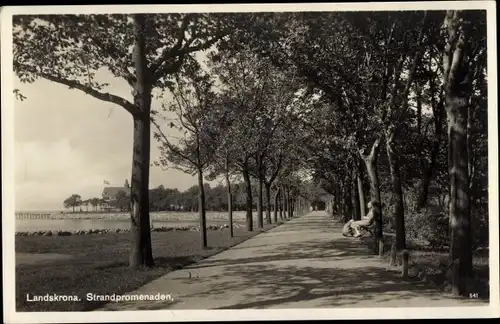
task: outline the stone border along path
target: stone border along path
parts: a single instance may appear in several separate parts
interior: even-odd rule
[[[129,295],[155,294],[161,293],[170,295],[174,301],[125,301],[108,303],[95,311],[112,310],[210,309],[287,308],[374,307],[422,307],[487,306],[486,302],[478,300],[456,299],[446,295],[429,284],[413,280],[403,281],[399,269],[388,269],[388,264],[370,251],[358,240],[341,236],[341,225],[337,223],[323,211],[317,211],[291,220],[284,224],[253,237],[225,251],[179,270],[171,272],[141,287]]]

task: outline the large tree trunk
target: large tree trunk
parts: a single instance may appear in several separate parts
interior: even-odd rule
[[[278,189],[279,201],[279,215],[280,219],[283,219],[284,217],[284,211],[283,200],[284,192],[283,187],[281,187]]]
[[[263,228],[263,182],[262,177],[259,173],[258,182],[258,192],[257,211],[257,227],[259,228]]]
[[[338,215],[341,218],[339,219],[343,219],[343,212],[342,201],[341,196],[342,198],[342,192],[341,185],[339,184],[336,185],[334,200],[335,198],[335,206],[334,213]]]
[[[248,168],[248,165],[245,165],[243,169],[243,176],[246,188],[246,223],[247,231],[253,231],[253,219],[252,212],[253,214],[252,197],[252,190]]]
[[[450,252],[449,259],[451,266],[450,277],[453,295],[467,295],[467,283],[472,271],[472,252],[471,225],[469,209],[469,193],[467,131],[469,98],[471,94],[471,86],[467,76],[468,71],[464,70],[468,65],[464,56],[468,48],[468,41],[462,29],[466,23],[461,19],[462,11],[447,11],[444,24],[448,31],[448,37],[443,58],[444,73],[443,80],[446,102],[446,109],[448,121],[448,164],[450,180],[450,196],[449,207],[450,229]]]
[[[472,95],[469,104],[468,112],[467,133],[468,163],[468,185],[469,213],[469,217],[471,224],[471,238],[472,250],[474,250],[476,245],[476,239],[472,236],[475,234],[473,230],[475,228],[473,216],[476,212],[476,196],[474,190],[476,188],[474,179],[475,173],[475,169],[476,153],[474,149],[476,141],[475,142],[474,125],[475,116],[474,112],[476,107],[473,101]]]
[[[346,222],[353,218],[353,210],[351,194],[351,185],[350,180],[347,176],[345,183],[344,181],[343,190],[343,204],[344,208],[343,217],[344,222]]]
[[[135,38],[134,53],[134,57],[137,81],[135,87],[134,105],[138,108],[139,114],[134,117],[133,147],[132,168],[130,197],[131,199],[131,221],[132,243],[129,260],[129,267],[134,268],[144,266],[148,267],[153,266],[154,261],[152,253],[149,210],[149,178],[150,156],[150,119],[151,97],[151,87],[147,70],[145,50],[145,15],[134,15],[134,32]]]
[[[279,195],[280,191],[279,188],[278,188],[274,196],[274,212],[273,210],[274,223],[277,223],[278,219],[279,200]]]
[[[361,220],[361,215],[362,217],[361,210],[360,201],[358,195],[356,194],[357,192],[357,180],[358,176],[356,170],[354,169],[350,184],[351,184],[350,190],[351,194],[350,195],[352,199],[353,209],[353,218],[356,222],[356,220]]]
[[[284,186],[283,189],[281,197],[281,202],[283,209],[283,218],[285,219],[287,218],[287,214],[286,197],[286,189]]]
[[[265,183],[266,197],[266,219],[268,224],[270,224],[272,223],[271,216],[271,184],[269,183]]]
[[[380,139],[376,139],[371,149],[370,154],[366,156],[360,151],[361,157],[362,157],[366,167],[370,185],[370,196],[372,207],[373,216],[375,225],[374,232],[374,238],[379,247],[379,254],[383,252],[380,249],[383,243],[383,229],[382,216],[380,194],[380,190],[378,174],[378,168],[377,164],[380,147]]]
[[[335,197],[335,208],[336,208],[335,212],[343,219],[343,213],[344,209],[342,201],[342,193],[341,184],[340,184],[338,185],[337,186],[337,191]]]
[[[422,88],[418,82],[415,85],[415,91],[417,115],[417,138],[421,139],[418,143],[416,152],[418,161],[420,162],[420,166],[421,170],[425,170],[425,159],[422,144],[423,146],[423,142],[424,134],[422,134]],[[431,95],[435,95],[432,92]]]
[[[429,188],[432,177],[437,161],[437,157],[439,153],[440,144],[439,140],[435,140],[432,147],[431,152],[430,163],[426,164],[423,173],[421,183],[417,204],[417,208],[422,208],[427,204]]]
[[[466,134],[467,134],[466,143],[468,151],[468,201],[469,199],[468,207],[469,217],[471,224],[471,247],[473,250],[475,246],[474,241],[474,237],[472,237],[473,220],[472,217],[475,207],[474,190],[473,192],[474,184],[474,180],[475,166],[474,168],[475,157],[473,135],[473,128],[474,108],[471,97],[468,107],[467,129]]]
[[[450,247],[450,262],[453,262],[452,271],[452,277],[453,293],[457,295],[465,293],[465,286],[466,278],[470,275],[472,267],[471,236],[471,229],[469,208],[468,181],[468,163],[466,134],[465,130],[466,126],[467,113],[459,110],[466,110],[461,107],[460,103],[452,102],[447,107],[447,109],[458,111],[448,113],[448,142],[449,156],[448,161],[449,165],[450,185],[451,190],[449,211],[450,215],[451,242]],[[451,101],[455,98],[447,96],[447,102]]]
[[[390,170],[392,186],[392,193],[394,204],[394,220],[396,235],[396,250],[401,251],[406,248],[404,214],[403,194],[402,189],[399,168],[398,157],[394,147],[394,132],[390,131],[386,134],[386,149]]]
[[[129,266],[135,268],[143,266],[153,266],[153,260],[151,242],[149,208],[149,190],[148,186],[149,178],[150,130],[149,112],[148,117],[140,119],[134,117],[134,128],[133,157],[131,183],[131,230],[133,239],[129,262]]]
[[[290,192],[288,187],[285,187],[285,199],[286,213],[286,218],[290,218],[290,203],[289,205],[290,199]]]
[[[423,169],[422,178],[420,184],[419,193],[417,197],[417,209],[421,209],[426,205],[428,198],[429,187],[432,177],[434,169],[437,163],[437,159],[441,145],[442,135],[442,127],[444,107],[444,103],[442,90],[437,94],[438,90],[436,86],[436,80],[434,76],[429,77],[430,105],[433,113],[434,129],[435,133],[431,149],[430,162],[427,164],[425,159],[421,159],[424,165]],[[428,58],[428,68],[431,72],[434,60],[434,52],[432,48],[429,48],[430,52]],[[436,104],[436,93],[440,99]],[[425,133],[420,135],[424,137]]]
[[[361,163],[357,163],[357,170],[356,174],[357,188],[359,200],[360,210],[361,217],[366,215],[366,211],[365,206],[366,206],[365,197],[362,179],[362,168],[360,164]]]
[[[439,152],[441,145],[442,136],[443,120],[444,101],[441,99],[437,105],[433,97],[431,99],[431,107],[433,111],[434,119],[435,136],[432,146],[431,150],[430,163],[426,163],[423,173],[420,190],[417,203],[417,208],[422,208],[426,205],[428,197],[428,191],[430,183],[432,178],[433,172],[436,166]],[[434,81],[431,80],[430,85],[431,91],[433,96],[434,88]]]
[[[230,237],[234,237],[233,220],[233,200],[232,191],[229,174],[226,168],[226,174],[225,172],[227,188],[228,209],[228,217],[230,233]]]
[[[329,203],[329,212],[332,216],[333,217],[335,210],[334,201],[334,197],[330,197],[329,200],[328,205]]]
[[[283,216],[286,220],[287,216],[287,207],[286,200],[287,202],[286,188],[284,185],[283,187],[281,200],[283,201],[281,202],[283,209]]]
[[[344,186],[341,180],[340,182],[339,180],[337,200],[338,212],[340,217],[344,222],[346,221],[346,217],[345,212],[346,210],[344,198]]]
[[[417,104],[416,102],[417,114],[417,132],[420,137],[422,134],[422,88],[418,83],[416,84],[415,85],[415,91],[416,98]],[[417,154],[421,154],[420,150]]]
[[[201,244],[203,248],[207,248],[207,237],[206,218],[205,195],[204,183],[203,178],[203,173],[201,169],[198,169],[198,184],[199,188],[198,203],[198,209],[200,225]]]

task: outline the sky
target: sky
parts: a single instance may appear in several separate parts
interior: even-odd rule
[[[23,84],[16,80],[14,84],[27,99],[23,101],[15,101],[15,198],[15,210],[63,210],[63,200],[73,194],[79,194],[84,199],[101,196],[105,179],[113,186],[122,186],[127,178],[130,182],[132,159],[132,141],[133,123],[131,115],[120,107],[94,98],[78,90],[74,90],[52,82],[41,79],[31,84]],[[174,169],[162,170],[157,167],[152,167],[150,173],[150,189],[160,185],[181,190],[185,190],[196,183],[195,177]],[[125,81],[113,78],[111,74],[101,73],[98,81],[111,83],[107,91],[131,100],[130,88]],[[151,161],[157,158],[159,153],[155,139],[151,140]]]

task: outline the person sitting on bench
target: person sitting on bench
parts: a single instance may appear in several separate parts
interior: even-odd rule
[[[368,202],[368,207],[369,211],[366,216],[362,217],[362,219],[358,221],[351,221],[350,226],[354,232],[354,237],[360,237],[361,235],[360,229],[361,230],[362,229],[371,233],[370,227],[372,226],[374,220],[373,215],[373,207],[372,202]]]
[[[342,235],[346,237],[348,236],[352,236],[354,235],[354,231],[351,225],[355,221],[351,219],[344,225],[342,231]]]

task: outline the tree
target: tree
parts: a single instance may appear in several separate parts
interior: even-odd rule
[[[275,150],[273,156],[268,157],[267,162],[263,168],[264,169],[261,173],[261,177],[263,182],[265,186],[266,194],[266,215],[267,223],[270,224],[272,223],[271,218],[271,189],[274,182],[277,177],[282,166],[283,157],[284,153],[279,149]],[[275,209],[274,219],[277,223],[277,214]],[[274,200],[276,201],[276,196]]]
[[[221,94],[224,98],[225,106],[232,108],[227,115],[231,128],[225,132],[229,141],[225,143],[232,165],[242,174],[246,189],[246,223],[248,231],[253,231],[253,209],[251,173],[255,173],[255,167],[252,163],[256,157],[261,139],[261,130],[266,124],[266,118],[261,117],[266,98],[265,89],[269,85],[270,67],[269,63],[261,60],[247,49],[233,55],[229,52],[220,52],[211,56],[211,69],[218,78],[221,89]]]
[[[126,191],[120,190],[116,195],[114,200],[112,204],[113,207],[121,211],[130,211],[130,195],[125,192]]]
[[[402,181],[400,173],[400,157],[398,151],[396,139],[408,116],[408,96],[423,50],[421,45],[423,36],[423,31],[426,24],[427,13],[402,12],[402,13],[377,14],[369,15],[368,19],[362,21],[352,16],[345,17],[356,33],[360,35],[364,41],[364,54],[363,65],[371,75],[367,80],[360,79],[361,84],[370,85],[378,81],[377,92],[366,92],[367,97],[372,99],[376,104],[374,112],[378,123],[375,141],[369,154],[360,153],[366,164],[371,185],[372,203],[376,215],[380,200],[380,191],[378,183],[377,159],[382,139],[384,139],[392,186],[392,200],[394,204],[393,220],[396,231],[396,247],[399,251],[405,248],[405,235]],[[382,226],[381,217],[375,217],[376,226],[375,236],[381,239],[382,235]],[[414,30],[411,26],[420,21],[420,28]],[[383,44],[383,51],[378,47]],[[350,95],[349,99],[355,97]]]
[[[258,186],[257,193],[257,227],[262,228],[264,223],[264,189],[266,194],[266,221],[271,224],[271,186],[281,168],[287,135],[295,130],[288,121],[296,90],[301,86],[294,74],[288,71],[274,67],[268,59],[263,59],[254,53],[247,46],[236,51],[231,51],[226,48],[212,56],[212,69],[217,75],[223,87],[223,91],[226,97],[227,107],[234,107],[228,119],[233,121],[228,123],[225,128],[222,149],[219,155],[231,165],[232,169],[236,168],[241,172],[247,186],[247,206],[253,206],[251,188],[251,176],[256,180]],[[248,221],[250,222],[251,209],[248,207]]]
[[[98,206],[100,205],[100,199],[95,197],[94,197],[89,200],[90,203],[94,209],[94,211],[96,211]]]
[[[163,185],[161,185],[156,188],[150,191],[149,197],[150,211],[155,211],[166,210],[165,202],[165,198],[166,194],[165,189]]]
[[[267,86],[268,99],[266,99],[267,107],[265,114],[270,121],[262,130],[261,134],[262,138],[257,161],[257,167],[259,178],[265,187],[266,195],[266,218],[268,223],[271,224],[271,188],[274,182],[278,177],[281,170],[285,167],[299,168],[300,162],[302,160],[300,146],[303,145],[303,134],[297,133],[302,129],[296,118],[297,110],[301,108],[298,102],[302,99],[296,95],[303,86],[302,81],[293,71],[282,70],[278,73],[274,73],[271,86]],[[293,166],[289,165],[292,161]]]
[[[88,212],[88,207],[90,203],[89,199],[85,199],[87,200],[83,200],[81,203],[81,205],[82,205],[86,207],[86,212]]]
[[[472,240],[469,189],[469,151],[467,145],[467,130],[470,99],[472,94],[472,83],[477,60],[480,54],[485,54],[485,12],[451,10],[446,12],[444,23],[445,29],[444,33],[445,43],[443,59],[443,86],[445,94],[445,104],[448,121],[448,163],[450,182],[449,216],[451,233],[450,242],[450,256],[452,293],[456,295],[467,295],[467,283],[472,273]]]
[[[370,56],[372,50],[351,24],[350,19],[355,19],[355,13],[277,13],[255,16],[248,20],[249,26],[238,34],[242,42],[251,44],[252,48],[256,48],[259,54],[270,58],[276,66],[293,66],[305,80],[310,88],[319,90],[320,96],[334,108],[340,128],[345,129],[337,140],[338,144],[345,146],[352,153],[358,154],[359,149],[365,150],[366,146],[369,153],[361,152],[367,168],[376,168],[369,171],[371,188],[371,199],[374,206],[375,222],[375,239],[381,242],[382,236],[382,216],[380,206],[380,192],[377,173],[377,160],[381,142],[381,124],[378,119],[378,102],[384,102],[386,98],[374,100],[373,92],[380,92],[376,87],[383,83],[371,78],[373,68]],[[264,36],[265,41],[255,40],[253,32]],[[357,146],[357,150],[352,149]]]
[[[198,178],[198,208],[200,223],[201,243],[203,247],[207,247],[206,226],[206,207],[204,181],[204,173],[214,158],[214,153],[216,149],[218,124],[224,121],[224,115],[219,114],[219,110],[214,109],[218,103],[213,88],[213,80],[206,72],[202,71],[197,61],[193,60],[184,65],[183,72],[185,79],[176,74],[175,83],[172,93],[174,98],[172,103],[168,106],[168,110],[175,113],[177,117],[176,122],[170,122],[171,128],[175,128],[184,133],[184,137],[180,138],[177,145],[165,135],[160,126],[155,122],[156,129],[155,136],[161,143],[160,149],[162,153],[160,160],[161,165],[173,164],[177,168],[189,174],[196,173]]]
[[[234,237],[233,220],[233,193],[231,185],[230,170],[230,157],[228,151],[229,150],[225,150],[224,159],[224,173],[226,182],[227,192],[227,196],[228,216],[230,232],[230,237]]]
[[[486,50],[480,56],[476,64],[475,74],[473,78],[473,94],[471,98],[469,106],[467,132],[467,137],[469,156],[468,171],[469,169],[469,185],[470,213],[476,217],[472,217],[473,246],[488,245],[489,236],[488,231],[488,161],[488,105],[486,71]]]
[[[103,206],[107,205],[106,204],[106,200],[105,202],[104,198],[100,198],[98,202],[98,205],[101,209],[102,211]]]
[[[394,214],[396,234],[396,248],[399,252],[406,248],[406,240],[404,220],[404,214],[403,195],[400,171],[400,158],[397,153],[396,142],[396,137],[399,133],[400,127],[408,112],[408,97],[411,87],[422,52],[421,44],[424,26],[426,25],[427,12],[423,12],[423,17],[418,35],[412,44],[411,33],[407,33],[411,25],[405,27],[402,39],[402,47],[403,49],[394,74],[395,83],[392,87],[389,104],[385,113],[388,121],[385,130],[386,151],[389,164],[391,177],[393,198],[395,203],[394,210]],[[408,75],[402,86],[402,91],[398,91],[398,83],[404,70],[404,64],[410,52],[414,52],[414,57],[410,62],[407,71]],[[408,23],[413,23],[408,18]]]
[[[375,238],[382,248],[383,224],[380,193],[379,166],[379,153],[384,143],[391,177],[397,247],[402,250],[405,246],[403,193],[401,176],[399,172],[400,164],[396,139],[408,116],[408,96],[422,52],[422,39],[427,14],[423,12],[375,12],[364,15],[364,19],[359,19],[359,13],[341,12],[337,13],[275,13],[248,19],[250,32],[242,31],[239,35],[243,42],[250,43],[260,54],[271,58],[276,65],[285,66],[293,65],[312,87],[321,90],[322,96],[334,109],[337,124],[329,126],[340,130],[334,136],[351,161],[348,169],[360,158],[364,162],[369,180],[375,227]],[[357,209],[351,208],[351,181],[356,177],[349,169],[343,178],[342,194],[347,216]],[[264,45],[252,37],[252,33],[265,34]],[[418,23],[419,28],[411,28]]]
[[[75,207],[77,207],[81,205],[82,203],[81,196],[77,194],[74,194],[64,200],[63,204],[65,208],[72,208],[73,214],[75,211]]]
[[[293,159],[299,158],[293,155],[292,143],[299,136],[294,136],[293,132],[297,132],[291,116],[295,97],[295,93],[299,85],[296,84],[294,78],[287,77],[285,73],[276,71],[269,76],[268,84],[264,92],[266,105],[260,109],[259,122],[257,125],[258,139],[255,155],[253,162],[255,166],[251,173],[258,182],[258,211],[257,215],[258,227],[263,227],[263,189],[265,189],[266,205],[266,219],[269,225],[271,222],[271,187],[283,166],[283,162],[284,158]]]
[[[422,172],[416,204],[418,209],[424,208],[428,200],[429,188],[433,176],[436,173],[439,162],[438,160],[446,124],[445,117],[443,89],[438,86],[438,84],[442,78],[442,69],[439,63],[443,54],[434,49],[434,44],[439,43],[440,33],[440,27],[442,23],[442,14],[438,17],[429,20],[429,34],[427,38],[427,54],[422,59],[426,64],[419,65],[420,75],[416,80],[417,86],[422,88],[417,90],[417,133],[420,138],[417,148],[418,152],[418,158]],[[431,119],[426,123],[422,117],[422,103],[427,102],[431,109],[432,113]],[[427,134],[427,127],[431,122],[433,132],[428,138]],[[424,151],[429,151],[428,156],[424,156]],[[427,82],[427,89],[424,88]]]
[[[33,82],[38,78],[43,78],[83,92],[103,101],[118,105],[130,113],[134,121],[133,154],[131,185],[131,224],[133,237],[129,263],[130,267],[153,266],[150,230],[148,192],[150,156],[150,114],[153,89],[164,89],[170,82],[172,73],[176,73],[190,54],[213,46],[224,35],[224,28],[217,14],[187,14],[161,14],[63,15],[13,16],[14,71],[22,82]],[[103,91],[107,85],[95,80],[96,72],[108,71],[115,77],[124,79],[132,89],[133,102]]]
[[[231,133],[232,127],[231,123],[234,119],[231,115],[231,111],[233,107],[230,100],[226,102],[227,98],[220,98],[219,104],[217,108],[224,111],[225,119],[223,122],[218,124],[216,141],[219,143],[214,153],[214,158],[210,166],[211,170],[208,176],[209,180],[214,180],[222,174],[226,183],[228,220],[229,221],[230,237],[234,237],[233,220],[233,213],[235,189],[231,184],[231,179],[234,174],[234,158],[232,155]]]

